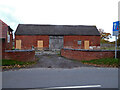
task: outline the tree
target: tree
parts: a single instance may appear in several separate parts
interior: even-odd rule
[[[104,30],[103,29],[99,29],[100,34],[101,36],[101,40],[104,39],[102,40],[106,40],[109,41],[107,40],[111,38],[111,34],[109,33],[104,32]]]

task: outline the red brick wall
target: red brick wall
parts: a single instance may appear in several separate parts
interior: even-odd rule
[[[16,46],[16,40],[21,40],[21,49],[31,49],[33,44],[34,47],[37,47],[37,41],[39,40],[43,40],[43,47],[45,48],[49,48],[49,36],[45,35],[39,36],[41,35],[34,35],[28,36],[29,35],[24,36],[26,35],[19,36],[21,35],[16,35],[15,38],[15,48]]]
[[[69,48],[80,49],[84,49],[84,41],[87,40],[89,41],[90,46],[100,46],[100,36],[64,36],[64,48]],[[82,41],[82,45],[80,45],[82,46],[78,45],[78,40],[81,40]]]
[[[0,20],[0,21],[2,24],[2,32],[1,30],[2,34],[1,33],[2,37],[1,35],[0,37],[5,38],[6,38],[8,29],[8,25],[4,23],[4,22]]]
[[[8,59],[20,61],[35,61],[35,51],[34,51],[30,50],[32,51],[28,50],[24,50],[22,51],[18,50],[14,51],[16,50],[6,50],[5,55],[5,59]]]
[[[0,23],[2,23],[2,28],[0,29],[2,29],[0,34],[0,38],[5,38],[5,44],[4,45],[6,46],[4,46],[6,50],[8,50],[12,49],[13,45],[12,46],[13,38],[12,33],[9,29],[8,25],[4,23],[4,22],[0,20]],[[8,40],[7,35],[7,30],[10,36],[10,43],[7,42],[7,38]],[[11,32],[11,33],[10,34],[10,32]],[[1,33],[2,33],[2,34],[1,35]]]
[[[64,48],[68,47],[69,48],[80,49],[78,48],[84,49],[84,41],[87,40],[89,41],[91,47],[92,46],[100,46],[100,36],[64,36]],[[39,40],[43,40],[43,47],[45,48],[49,48],[49,36],[45,35],[33,35],[29,36],[29,35],[24,36],[26,35],[23,35],[19,36],[21,35],[16,35],[15,38],[15,40],[21,40],[22,42],[21,48],[24,49],[31,49],[33,44],[34,47],[37,47],[37,41]],[[79,44],[78,46],[78,40],[82,40],[82,44],[80,48],[80,46]],[[16,43],[15,44],[16,46]]]
[[[78,50],[66,49],[62,49],[61,51],[61,55],[65,57],[70,59],[83,60],[90,60],[94,59],[107,58],[113,58],[115,54],[114,55],[114,51],[102,51],[98,50],[100,51],[92,50]],[[119,50],[118,55],[120,52]]]

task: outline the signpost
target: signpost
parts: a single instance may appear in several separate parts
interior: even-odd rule
[[[117,38],[119,34],[119,21],[115,22],[113,22],[113,36],[115,36],[115,58],[117,58]]]

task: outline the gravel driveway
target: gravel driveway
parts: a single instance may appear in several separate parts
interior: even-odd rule
[[[37,58],[39,58],[38,63],[32,66],[33,67],[49,68],[69,68],[82,67],[95,67],[91,65],[86,65],[81,63],[81,62],[73,60],[68,59],[60,56],[58,55],[36,55]]]

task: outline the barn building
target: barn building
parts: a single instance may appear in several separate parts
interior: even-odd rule
[[[91,47],[95,47],[100,46],[100,34],[96,27],[97,26],[93,26],[75,25],[48,25],[30,24],[19,24],[16,30],[15,35],[15,47],[18,49],[32,49],[32,47],[39,49],[48,49],[52,50],[54,49],[58,49],[58,50],[64,47],[65,48],[83,49],[89,49]]]

